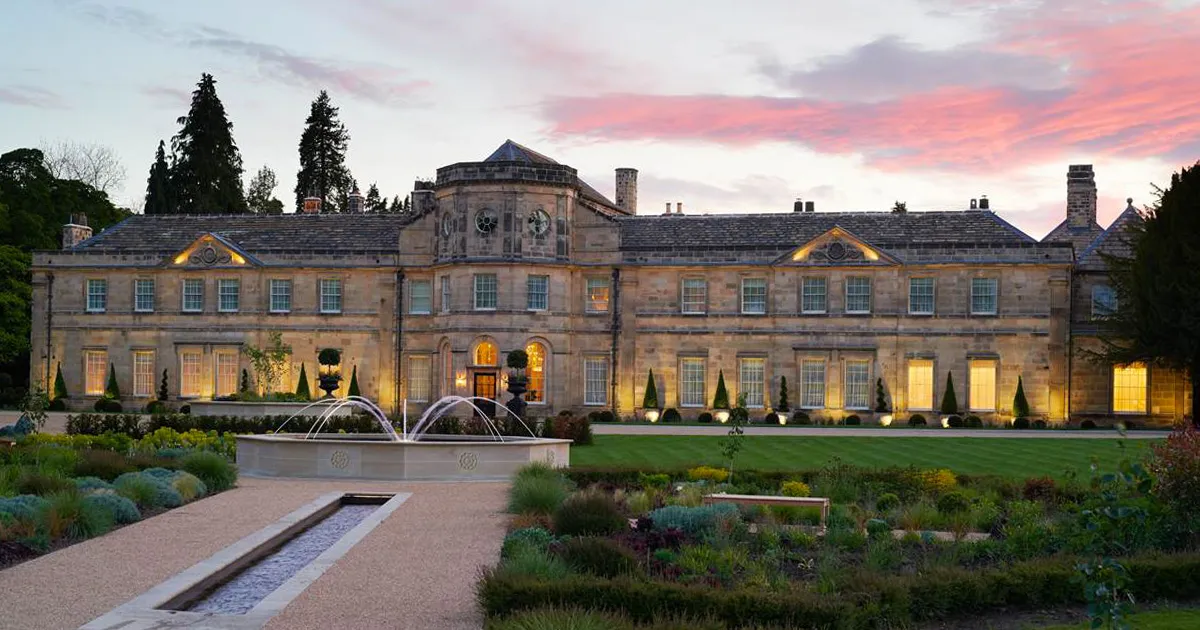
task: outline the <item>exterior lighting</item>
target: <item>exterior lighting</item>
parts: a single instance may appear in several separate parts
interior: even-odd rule
[[[729,418],[729,411],[725,410],[715,412],[715,418],[721,423],[726,423]]]
[[[886,414],[881,416],[879,420],[880,426],[886,427],[891,425],[893,421],[893,414]]]
[[[651,423],[656,423],[659,418],[659,410],[649,410],[645,412],[645,418]]]
[[[943,428],[949,428],[949,416],[945,416],[941,418],[941,424]]]
[[[465,371],[459,371],[456,375],[455,380],[455,384],[457,388],[462,389],[466,387],[467,383],[467,377]]]

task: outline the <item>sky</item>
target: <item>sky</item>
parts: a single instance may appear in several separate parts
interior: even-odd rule
[[[375,182],[385,196],[406,195],[415,179],[433,177],[438,166],[482,159],[508,138],[577,168],[582,178],[612,197],[615,167],[639,169],[639,213],[660,213],[665,202],[683,202],[685,213],[788,212],[797,197],[815,202],[817,211],[886,210],[900,200],[911,210],[960,210],[983,194],[998,214],[1038,239],[1064,219],[1068,164],[1094,164],[1099,192],[1099,223],[1106,225],[1133,199],[1138,207],[1153,203],[1154,188],[1200,155],[1200,0],[841,0],[835,3],[806,0],[606,0],[602,3],[541,0],[213,0],[199,1],[0,0],[0,152],[68,140],[111,146],[129,173],[113,200],[120,205],[140,204],[157,143],[174,135],[202,72],[213,73],[249,178],[264,164],[279,174],[277,196],[292,208],[299,138],[312,99],[327,89],[351,135],[347,164],[363,189]]]

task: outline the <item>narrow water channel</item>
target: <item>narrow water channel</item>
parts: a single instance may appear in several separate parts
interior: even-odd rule
[[[190,611],[223,614],[244,614],[329,548],[380,506],[348,504],[340,507],[330,515],[294,537],[274,552],[235,575],[226,582],[186,609]]]

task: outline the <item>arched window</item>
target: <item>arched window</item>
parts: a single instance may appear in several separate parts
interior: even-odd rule
[[[546,355],[545,346],[537,342],[530,342],[525,349],[528,356],[528,363],[526,372],[528,379],[528,392],[526,396],[527,401],[533,403],[544,403],[546,399],[545,391],[546,383],[545,367]]]
[[[442,382],[442,395],[445,396],[454,394],[454,380],[451,349],[449,343],[444,343],[441,350]]]
[[[485,340],[480,342],[476,345],[473,358],[474,360],[474,365],[485,366],[493,366],[497,365],[498,359],[498,350],[494,343]]]

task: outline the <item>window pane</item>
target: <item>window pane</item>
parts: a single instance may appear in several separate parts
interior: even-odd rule
[[[865,410],[869,408],[869,362],[864,360],[854,360],[846,362],[845,377],[845,408],[855,410]]]
[[[415,402],[425,402],[429,400],[431,389],[431,362],[429,356],[414,356],[409,358],[409,373],[408,390],[409,400]]]
[[[764,404],[764,381],[765,359],[761,358],[745,358],[740,360],[739,379],[739,385],[738,392],[739,396],[745,395],[745,405],[750,408],[762,408]]]
[[[745,314],[766,314],[766,292],[767,284],[765,278],[746,278],[742,280],[742,306],[741,311]]]
[[[586,311],[594,313],[607,312],[609,307],[609,280],[606,278],[588,278],[586,281]]]
[[[215,354],[216,360],[216,396],[229,396],[237,392],[239,371],[238,370],[238,354],[231,352],[219,352]]]
[[[203,279],[183,279],[182,310],[189,312],[200,312],[203,308]]]
[[[996,362],[988,360],[971,360],[969,367],[970,391],[969,406],[970,411],[996,411]]]
[[[682,281],[681,296],[681,311],[684,313],[702,313],[706,312],[707,293],[706,288],[706,281],[702,278],[686,278]]]
[[[477,310],[488,310],[497,308],[497,277],[493,274],[479,274],[474,277],[474,308]]]
[[[482,341],[476,347],[474,355],[474,361],[475,365],[480,365],[493,366],[497,364],[498,358],[498,350],[495,344],[487,341]]]
[[[154,391],[154,353],[151,351],[139,351],[134,353],[134,395],[137,397],[150,397]]]
[[[139,279],[135,281],[135,311],[140,312],[152,312],[154,309],[154,280],[150,279]]]
[[[584,362],[585,381],[584,404],[589,405],[607,405],[608,379],[608,358],[586,358]]]
[[[824,313],[826,310],[826,278],[804,278],[802,286],[802,312],[807,313]]]
[[[870,312],[871,292],[871,285],[870,278],[866,277],[848,277],[846,280],[846,312],[851,313],[866,313]]]
[[[1126,366],[1113,366],[1113,411],[1117,413],[1146,413],[1147,403],[1147,369],[1145,363],[1137,363]]]
[[[1091,310],[1093,319],[1100,319],[1111,315],[1117,308],[1117,300],[1115,292],[1112,287],[1104,285],[1093,286],[1092,295]]]
[[[235,312],[239,310],[239,280],[223,279],[218,281],[219,309],[222,312]]]
[[[416,280],[411,282],[410,289],[410,313],[415,314],[428,314],[432,312],[432,286],[430,281],[426,280]]]
[[[87,285],[86,308],[87,312],[104,312],[106,309],[107,285],[106,280],[88,280]]]
[[[195,397],[200,396],[202,392],[201,361],[201,353],[196,351],[186,351],[181,354],[181,366],[180,395],[184,397]]]
[[[332,278],[320,279],[320,311],[323,313],[340,313],[342,309],[342,288],[340,279]]]
[[[451,301],[451,293],[450,276],[443,276],[440,282],[441,286],[440,307],[441,312],[446,313],[450,311]]]
[[[542,275],[530,275],[527,280],[527,309],[532,310],[546,310],[548,306],[548,289],[549,281],[548,276]]]
[[[292,288],[292,284],[291,280],[277,279],[270,280],[270,308],[271,312],[282,313],[290,312],[291,308]]]
[[[545,370],[546,350],[542,344],[534,342],[527,345],[525,349],[528,356],[528,363],[526,371],[528,380],[525,398],[529,403],[545,403],[546,374]]]
[[[933,278],[911,278],[910,283],[909,310],[911,314],[932,314],[934,311],[934,282]]]
[[[680,405],[686,407],[706,407],[706,373],[705,358],[683,358],[681,362],[680,397]]]
[[[933,410],[933,360],[913,359],[908,362],[908,409],[913,410]]]
[[[85,351],[85,394],[89,396],[102,396],[105,390],[108,360],[106,351],[99,350]]]
[[[818,409],[825,407],[825,362],[820,360],[804,360],[801,365],[801,407],[811,409]]]
[[[992,278],[973,278],[971,288],[971,314],[991,315],[997,313],[997,280]]]

